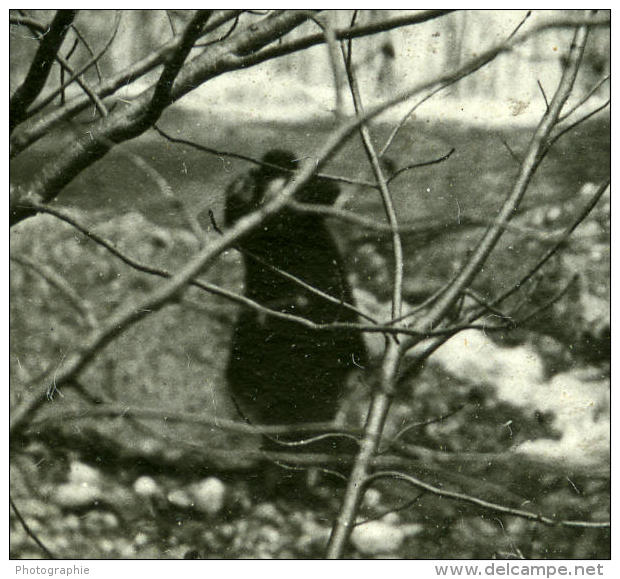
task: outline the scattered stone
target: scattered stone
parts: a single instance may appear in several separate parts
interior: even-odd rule
[[[174,506],[180,508],[184,509],[188,509],[194,506],[194,501],[190,495],[187,491],[181,489],[177,489],[170,492],[167,496],[168,502]]]
[[[115,551],[115,546],[114,542],[109,539],[103,539],[99,541],[99,546],[103,552],[107,555],[109,555]]]
[[[46,538],[45,542],[49,549],[53,552],[58,553],[56,554],[65,552],[70,549],[70,542],[68,537],[61,535],[50,538],[52,539]]]
[[[260,530],[259,535],[260,540],[264,541],[270,546],[275,546],[280,543],[281,537],[280,532],[272,526],[265,526]]]
[[[224,506],[226,494],[226,487],[222,481],[215,477],[209,477],[191,486],[190,489],[193,499],[194,504],[196,509],[210,516],[214,516],[220,512]]]
[[[70,483],[83,484],[88,486],[99,487],[102,481],[102,476],[98,470],[83,463],[78,461],[73,461],[70,466],[70,469],[68,479]]]
[[[140,547],[145,545],[150,541],[149,537],[146,533],[142,532],[138,532],[135,536],[133,542],[135,546]]]
[[[71,531],[79,531],[80,527],[80,521],[78,517],[74,514],[70,514],[64,518],[64,527]]]
[[[135,557],[136,553],[135,546],[130,543],[130,542],[122,538],[117,540],[117,547],[120,557],[126,559]]]
[[[373,508],[378,507],[380,503],[382,498],[382,494],[379,490],[372,488],[365,491],[362,505],[369,508]]]
[[[401,547],[405,537],[403,530],[398,527],[379,521],[372,521],[365,524],[355,527],[351,536],[351,541],[355,548],[361,553],[365,555],[374,555],[394,553]]]
[[[330,535],[331,529],[325,526],[321,526],[312,520],[304,520],[301,525],[301,534],[296,544],[296,549],[305,555],[313,555],[323,551],[327,544]]]
[[[161,495],[162,492],[158,484],[152,477],[146,476],[141,476],[134,482],[133,487],[134,492],[138,495],[145,498],[150,497],[155,497]]]
[[[106,516],[112,514],[95,510],[90,510],[92,511],[87,512],[82,519],[82,523],[83,527],[87,533],[91,533],[97,535],[101,534],[105,530],[105,526]]]
[[[283,523],[283,517],[274,504],[268,502],[264,502],[256,506],[253,511],[254,516],[264,521],[279,524]]]
[[[219,534],[222,538],[227,539],[232,539],[236,533],[236,529],[234,525],[230,523],[220,525],[219,529]]]
[[[63,508],[69,509],[73,509],[85,507],[96,504],[100,496],[100,491],[98,487],[91,486],[87,484],[71,482],[59,485],[56,489],[53,498],[54,502]]]
[[[102,528],[110,530],[115,529],[119,526],[119,522],[117,517],[114,513],[108,512],[103,512],[101,518]]]

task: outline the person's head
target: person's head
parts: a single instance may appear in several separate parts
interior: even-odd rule
[[[272,149],[263,156],[262,161],[266,165],[261,165],[256,171],[257,176],[262,179],[266,180],[278,177],[287,177],[291,175],[291,172],[296,170],[298,158],[290,151],[282,149]]]

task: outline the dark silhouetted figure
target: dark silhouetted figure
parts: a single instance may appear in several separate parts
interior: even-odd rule
[[[227,372],[227,378],[232,395],[243,413],[254,424],[292,424],[333,420],[349,374],[356,365],[364,366],[367,359],[362,336],[350,332],[316,331],[295,323],[271,317],[243,307],[235,327]],[[284,209],[239,241],[238,247],[244,252],[246,295],[262,305],[278,311],[297,315],[317,323],[356,322],[356,314],[339,303],[333,303],[311,292],[270,269],[266,263],[290,274],[343,302],[353,303],[352,293],[344,274],[337,246],[321,216]],[[229,227],[241,217],[256,209],[277,194],[296,168],[296,157],[288,151],[271,150],[262,161],[284,169],[262,166],[235,180],[228,189],[226,204],[226,222]],[[296,194],[295,200],[306,203],[333,204],[340,191],[333,181],[314,178]],[[341,449],[341,444],[333,440],[331,448]],[[268,440],[264,446],[273,449],[275,444]],[[316,446],[310,445],[306,450],[319,451]],[[321,443],[320,451],[325,450],[325,443]]]

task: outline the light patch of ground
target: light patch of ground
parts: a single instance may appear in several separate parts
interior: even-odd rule
[[[609,405],[609,380],[601,377],[588,369],[580,369],[558,374],[546,381],[543,376],[543,361],[531,347],[526,345],[510,348],[499,347],[480,331],[468,330],[460,333],[445,344],[430,359],[461,380],[494,388],[499,399],[515,405],[543,412],[553,412],[555,417],[553,425],[563,434],[560,440],[542,439],[524,442],[516,451],[559,460],[564,460],[578,464],[598,464],[607,460],[610,446]]]

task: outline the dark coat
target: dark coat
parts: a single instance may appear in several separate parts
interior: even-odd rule
[[[235,326],[227,372],[227,379],[233,397],[244,413],[255,424],[290,424],[332,420],[336,414],[349,372],[358,365],[365,366],[366,354],[362,336],[343,331],[316,331],[295,323],[274,318],[243,307]],[[340,300],[353,304],[352,292],[344,274],[338,248],[322,217],[284,209],[238,243],[244,252],[246,296],[272,309],[301,316],[316,323],[357,322],[357,316],[354,312],[314,294],[270,269],[262,261],[288,273]],[[229,226],[262,203],[272,187],[279,189],[289,176],[283,172],[259,168],[232,183],[228,191],[225,220]],[[295,199],[306,202],[332,204],[340,190],[333,182],[315,178],[301,190]],[[292,167],[292,155],[282,152],[271,152],[264,158],[269,162]]]

